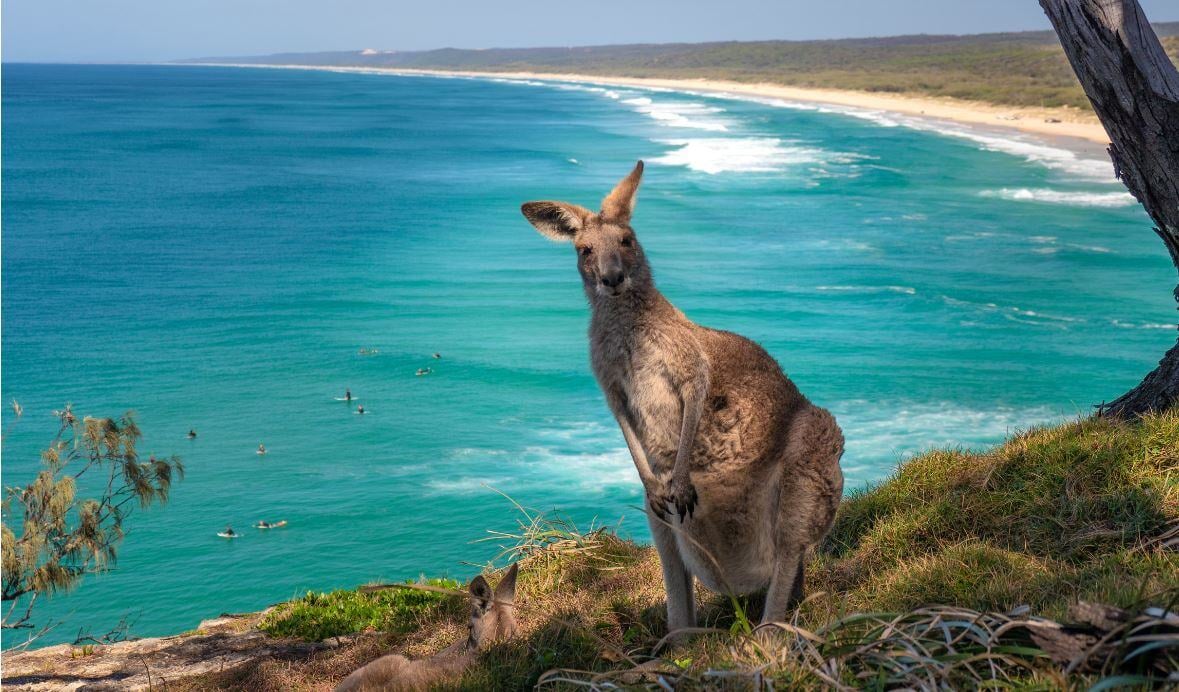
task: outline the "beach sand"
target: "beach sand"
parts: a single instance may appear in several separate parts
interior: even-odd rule
[[[383,73],[407,75],[521,79],[588,83],[627,87],[654,88],[822,104],[899,114],[996,130],[1013,130],[1053,138],[1070,149],[1102,154],[1110,139],[1094,113],[1068,107],[1039,108],[1001,105],[957,99],[844,90],[792,87],[768,83],[747,83],[707,79],[680,79],[598,76],[571,73],[489,72],[366,67],[238,64],[224,66],[327,70],[345,72]]]

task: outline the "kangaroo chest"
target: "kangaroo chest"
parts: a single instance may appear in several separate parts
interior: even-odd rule
[[[595,374],[613,409],[626,417],[642,444],[656,472],[670,469],[676,454],[682,422],[683,406],[676,374],[656,344],[646,343],[640,334],[625,335],[599,335],[591,340],[591,357]]]

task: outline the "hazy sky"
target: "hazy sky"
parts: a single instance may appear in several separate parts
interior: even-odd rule
[[[919,33],[975,33],[1049,28],[1037,0],[718,0],[713,2],[660,0],[378,0],[3,0],[2,56],[5,61],[149,61],[191,57],[372,48],[410,50],[449,47],[473,48],[725,40],[838,38]],[[1177,0],[1139,0],[1153,21],[1179,20]]]

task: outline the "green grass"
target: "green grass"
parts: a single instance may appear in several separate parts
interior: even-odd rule
[[[1047,615],[1062,615],[1069,602],[1079,597],[1122,606],[1176,584],[1173,553],[1157,553],[1142,548],[1179,517],[1179,415],[1150,417],[1137,426],[1096,419],[1018,435],[1000,447],[978,454],[955,451],[931,452],[908,461],[885,483],[847,499],[817,565],[816,586],[836,595],[849,608],[902,609],[930,602],[961,604],[981,609],[1006,609],[1024,603]],[[1159,569],[1171,565],[1170,575]]]
[[[447,594],[445,590],[456,591],[461,587],[457,581],[446,579],[425,579],[417,582],[406,582],[406,588],[399,588],[395,585],[375,591],[364,588],[326,593],[309,592],[301,598],[281,604],[265,617],[258,627],[272,636],[297,638],[312,641],[369,630],[377,630],[393,633],[405,633],[413,630],[429,616],[450,615],[464,606],[463,596]],[[434,587],[438,592],[414,587]]]
[[[1084,689],[1103,680],[1145,688],[1179,666],[1179,625],[1148,606],[1179,612],[1179,411],[1127,423],[1093,419],[1018,434],[1004,444],[985,451],[942,450],[920,455],[902,464],[890,479],[845,499],[832,534],[807,567],[808,598],[789,624],[748,633],[748,619],[757,622],[759,600],[699,591],[701,625],[709,630],[675,645],[667,645],[661,573],[656,552],[601,529],[581,533],[566,521],[524,511],[518,533],[506,534],[505,555],[521,561],[517,599],[521,634],[486,651],[454,687],[469,690],[545,687],[674,686],[678,689],[754,689],[766,679],[780,689],[935,687],[953,688]],[[229,675],[202,678],[196,688],[325,690],[358,665],[390,650],[425,657],[464,636],[463,599],[398,589],[369,595],[352,591],[310,596],[280,607],[266,619],[268,632],[313,638],[369,628],[388,632],[362,649],[343,647],[306,662],[265,664]],[[1132,619],[1074,663],[1053,659],[1032,634],[1076,620],[1079,600],[1127,609]]]

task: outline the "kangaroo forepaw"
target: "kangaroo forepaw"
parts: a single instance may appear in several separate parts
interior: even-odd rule
[[[673,481],[668,493],[664,498],[665,503],[674,506],[681,521],[692,516],[698,501],[698,496],[694,486],[689,479],[685,479]]]

